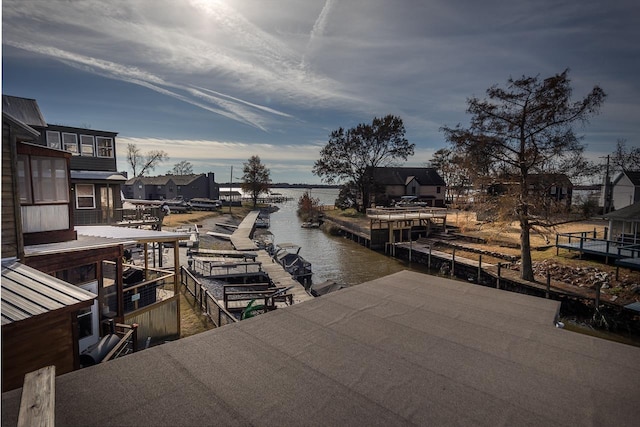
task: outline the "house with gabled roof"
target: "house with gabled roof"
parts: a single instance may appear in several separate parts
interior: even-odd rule
[[[633,171],[623,170],[614,180],[612,184],[612,188],[611,192],[612,196],[612,203],[613,209],[617,210],[632,205],[640,200],[640,171]]]
[[[202,198],[214,200],[219,199],[219,186],[215,181],[215,177],[214,173],[210,172],[206,174],[174,175],[164,175],[152,177],[143,176],[131,178],[123,184],[123,192],[125,199],[159,200],[168,199],[176,199],[180,198],[187,201],[193,198]]]
[[[390,204],[391,200],[399,201],[402,197],[409,196],[414,196],[416,201],[434,207],[443,207],[445,203],[445,194],[446,184],[435,168],[421,167],[422,168],[402,167],[378,167],[373,169],[373,177],[375,189],[373,198],[376,204]]]

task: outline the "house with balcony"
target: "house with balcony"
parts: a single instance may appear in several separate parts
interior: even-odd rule
[[[201,198],[213,200],[218,200],[220,197],[219,185],[215,182],[215,177],[214,173],[210,172],[206,174],[174,175],[165,175],[153,177],[140,176],[132,178],[126,181],[123,186],[123,192],[125,199],[155,200],[172,199],[181,199],[188,201],[194,198]]]
[[[71,180],[73,153],[67,150],[41,145],[41,133],[3,109],[2,119],[2,276],[0,296],[2,307],[2,389],[7,390],[20,386],[25,373],[54,364],[59,375],[82,367],[82,356],[117,328],[132,329],[131,325],[139,324],[137,337],[130,337],[121,344],[135,348],[142,339],[163,340],[179,337],[179,307],[178,278],[179,260],[178,241],[189,235],[97,225],[81,227],[74,224],[76,198]],[[164,241],[174,246],[173,268],[151,268],[148,258],[150,244],[161,248]],[[144,249],[143,259],[136,265],[123,263],[125,246],[138,246]],[[25,102],[26,109],[19,117],[39,112],[34,102]]]
[[[72,188],[71,203],[75,225],[104,224],[112,223],[122,219],[121,185],[126,181],[126,177],[117,171],[116,162],[116,132],[105,131],[50,124],[46,123],[36,100],[11,96],[3,95],[3,111],[8,113],[36,131],[40,134],[32,143],[41,146],[70,153],[70,173],[69,177]]]

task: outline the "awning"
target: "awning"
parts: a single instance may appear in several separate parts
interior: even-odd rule
[[[71,179],[78,180],[111,181],[124,182],[128,179],[121,174],[117,172],[107,171],[85,171],[71,170],[70,173]]]

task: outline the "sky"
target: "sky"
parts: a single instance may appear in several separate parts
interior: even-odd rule
[[[162,175],[183,159],[192,163],[196,173],[215,172],[218,183],[241,178],[243,163],[256,154],[270,170],[272,182],[321,183],[311,170],[332,130],[351,127],[391,113],[403,118],[407,139],[416,145],[415,154],[403,166],[424,166],[436,150],[447,146],[440,127],[470,124],[466,101],[473,96],[483,98],[490,85],[505,85],[509,77],[535,76],[548,77],[569,68],[575,101],[585,96],[598,84],[608,95],[600,113],[586,126],[576,128],[593,160],[612,152],[617,140],[625,138],[628,147],[640,144],[640,3],[635,0],[482,0],[99,0],[2,0],[2,94],[36,99],[48,123],[117,132],[118,169],[128,171],[124,156],[127,144],[134,143],[144,152],[161,148],[171,157],[152,172]]]

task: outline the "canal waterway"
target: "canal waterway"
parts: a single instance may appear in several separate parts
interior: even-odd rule
[[[428,268],[418,265],[411,265],[366,248],[348,239],[338,236],[332,236],[319,229],[301,228],[302,221],[297,215],[298,201],[305,191],[309,191],[312,198],[319,198],[320,204],[333,205],[338,195],[338,189],[316,188],[309,189],[275,189],[271,190],[292,198],[292,200],[277,204],[279,210],[271,214],[270,226],[269,230],[273,235],[274,243],[292,243],[301,246],[300,254],[308,261],[312,263],[313,272],[312,283],[319,283],[329,280],[350,286],[355,285],[407,269],[426,273]]]

